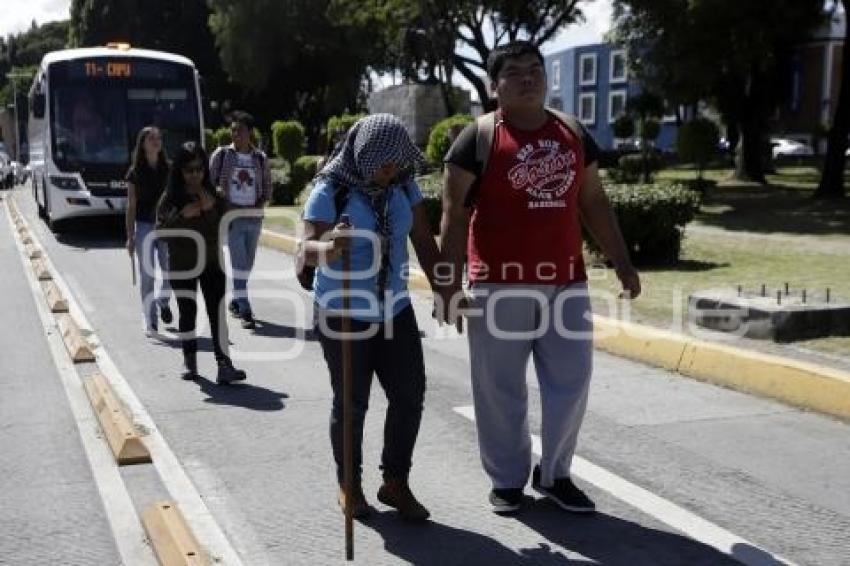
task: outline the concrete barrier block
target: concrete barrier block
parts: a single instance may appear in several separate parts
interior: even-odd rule
[[[210,561],[196,539],[175,502],[171,501],[162,501],[154,504],[143,513],[142,521],[158,560],[162,566],[194,566],[209,565]]]
[[[152,462],[150,454],[133,424],[105,377],[101,373],[97,373],[84,380],[84,385],[92,406],[97,416],[105,436],[118,464],[123,465]]]
[[[67,299],[62,294],[56,283],[51,279],[41,283],[43,292],[48,305],[53,313],[63,313],[68,312],[69,307]]]
[[[58,317],[58,325],[64,342],[72,359],[76,363],[87,362],[91,362],[95,361],[95,357],[90,347],[73,318],[68,314],[60,314]]]
[[[261,233],[260,240],[260,244],[267,247],[290,254],[295,254],[297,249],[297,239],[291,236],[280,234],[264,229]]]

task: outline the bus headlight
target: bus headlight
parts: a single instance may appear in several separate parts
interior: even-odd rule
[[[72,177],[54,176],[50,176],[49,179],[52,185],[59,189],[64,190],[71,190],[76,191],[83,190],[76,178]]]

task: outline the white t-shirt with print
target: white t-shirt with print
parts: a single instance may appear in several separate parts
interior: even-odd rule
[[[237,153],[237,161],[231,172],[229,198],[230,202],[239,206],[252,206],[256,205],[257,199],[257,189],[256,185],[257,177],[257,173],[252,153]]]

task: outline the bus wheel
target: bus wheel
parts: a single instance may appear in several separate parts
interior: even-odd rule
[[[38,212],[39,217],[44,220],[48,220],[48,213],[47,192],[46,183],[42,180],[41,188],[42,196],[42,204],[39,203],[36,197],[36,201]],[[34,192],[38,189],[34,188]]]

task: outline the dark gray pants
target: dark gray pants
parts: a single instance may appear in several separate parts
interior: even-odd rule
[[[387,397],[388,405],[384,429],[384,445],[380,465],[385,477],[406,479],[411,468],[413,451],[420,426],[426,382],[421,341],[413,309],[409,306],[387,323],[370,323],[352,320],[352,332],[360,335],[370,331],[371,338],[352,339],[353,386],[354,470],[355,480],[361,478],[363,425],[368,406],[373,373],[377,377]],[[342,343],[339,337],[331,337],[322,332],[322,324],[316,324],[316,330],[329,370],[334,395],[330,423],[330,436],[339,482],[343,481],[343,376]],[[327,328],[336,333],[341,332],[341,318],[327,318]],[[387,335],[387,325],[392,327],[391,337]]]

